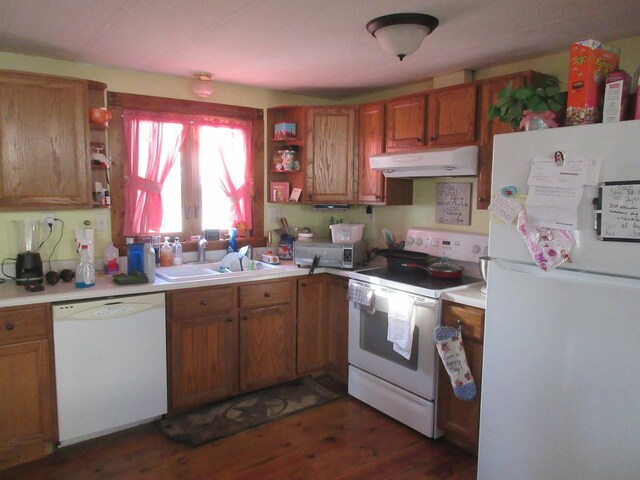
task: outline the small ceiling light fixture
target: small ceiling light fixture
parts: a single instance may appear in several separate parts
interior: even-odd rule
[[[413,53],[418,50],[426,36],[435,30],[439,23],[438,19],[430,15],[413,13],[401,13],[383,16],[376,18],[368,22],[366,26],[368,32],[378,39],[385,50],[397,57],[402,61],[404,57]]]
[[[213,84],[211,79],[212,75],[204,72],[194,73],[195,80],[192,81],[192,92],[197,96],[201,98],[206,98],[212,94],[214,89]]]

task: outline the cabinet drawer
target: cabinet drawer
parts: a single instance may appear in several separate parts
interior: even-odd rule
[[[49,325],[48,306],[43,304],[35,306],[10,308],[0,309],[0,344],[3,345],[16,343],[38,339],[47,338],[49,333]]]
[[[239,298],[240,308],[258,308],[292,302],[293,294],[293,283],[287,279],[283,281],[278,281],[255,284],[239,287]]]
[[[194,318],[206,316],[217,313],[227,312],[234,309],[235,305],[235,287],[216,287],[177,292],[170,293],[170,318],[175,319]]]
[[[456,327],[459,321],[462,327],[462,334],[464,339],[474,339],[481,342],[483,339],[484,315],[485,311],[478,308],[444,301],[442,309],[442,324],[448,325]]]

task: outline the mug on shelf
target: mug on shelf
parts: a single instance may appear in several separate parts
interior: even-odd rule
[[[89,108],[89,118],[91,123],[107,126],[109,121],[112,117],[112,113],[105,108]]]

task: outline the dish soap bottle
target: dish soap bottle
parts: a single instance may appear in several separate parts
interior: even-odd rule
[[[89,250],[87,244],[82,244],[80,252],[80,261],[76,270],[75,283],[76,288],[85,288],[95,286],[95,268],[89,257]]]
[[[173,260],[173,265],[181,265],[182,263],[182,245],[181,245],[179,237],[176,236],[174,239],[174,242],[172,246]]]
[[[117,274],[119,271],[119,252],[117,248],[113,245],[113,242],[109,242],[108,246],[104,249],[104,274]]]
[[[169,237],[165,237],[165,240],[163,244],[160,249],[160,266],[173,266],[173,252],[171,244],[169,242]]]
[[[155,258],[155,251],[151,243],[144,243],[144,271],[150,283],[155,283],[155,269],[156,265]]]

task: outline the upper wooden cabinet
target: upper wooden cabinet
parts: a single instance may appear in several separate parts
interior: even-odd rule
[[[494,134],[509,133],[514,131],[510,124],[502,122],[498,119],[489,120],[488,116],[491,106],[497,102],[500,90],[512,81],[514,89],[524,85],[541,86],[547,76],[534,71],[526,71],[485,80],[480,83],[480,144],[477,189],[477,209],[487,209],[491,199],[491,185],[493,142]]]
[[[356,134],[356,107],[307,107],[305,148],[306,152],[306,189],[302,193],[307,203],[353,203],[356,198],[355,156]]]
[[[425,112],[425,97],[424,93],[392,99],[386,102],[386,151],[392,151],[396,149],[419,147],[425,145],[425,123],[426,119]]]
[[[472,83],[435,90],[428,95],[428,146],[443,147],[468,144],[476,141],[476,108],[477,84]]]
[[[88,81],[18,72],[0,71],[0,103],[3,107],[0,116],[0,209],[47,209],[89,207],[91,203],[89,176]]]
[[[385,103],[378,102],[359,106],[358,139],[358,203],[370,205],[408,205],[412,203],[413,198],[413,180],[407,179],[395,179],[385,178],[382,172],[371,170],[369,156],[385,152]]]

